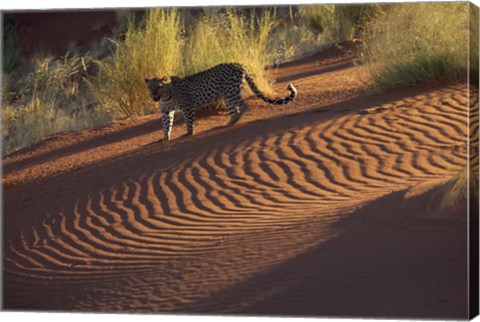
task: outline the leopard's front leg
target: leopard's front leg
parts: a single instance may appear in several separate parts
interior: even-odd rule
[[[170,135],[173,125],[175,110],[171,110],[173,111],[165,112],[164,113],[162,117],[162,120],[164,132],[164,141],[166,141],[170,140]]]
[[[184,117],[187,129],[187,134],[189,135],[193,135],[195,131],[194,125],[195,119],[195,110],[194,108],[190,108],[188,109],[184,109]]]

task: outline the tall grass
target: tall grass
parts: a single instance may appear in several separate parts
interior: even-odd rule
[[[85,79],[88,66],[90,62],[88,56],[72,55],[68,52],[64,57],[58,58],[54,58],[50,56],[42,58],[36,58],[33,63],[33,69],[21,82],[24,86],[28,96],[32,102],[39,102],[43,105],[48,105],[52,107],[65,110],[71,113],[82,106],[87,105],[88,101],[91,97],[86,94],[86,84]]]
[[[115,49],[111,56],[101,60],[97,60],[98,74],[91,82],[91,88],[102,108],[122,116],[133,117],[149,112],[152,104],[145,87],[144,78],[160,75],[172,75],[177,73],[180,68],[183,55],[182,48],[183,41],[182,36],[182,28],[180,18],[176,10],[156,9],[147,11],[144,23],[137,27],[132,18],[129,22],[128,27],[123,39],[115,39]]]
[[[265,67],[270,65],[274,59],[275,54],[268,46],[271,33],[275,25],[274,17],[272,13],[266,10],[258,17],[251,11],[248,18],[244,11],[228,10],[223,13],[208,14],[200,18],[186,40],[182,74],[187,75],[204,70],[222,62],[237,62],[243,64],[254,77],[258,87],[265,92],[271,93],[271,83],[266,76]]]
[[[468,68],[468,3],[419,3],[417,4],[393,4],[366,26],[365,33],[364,60],[369,64],[369,70],[372,80],[372,90],[377,91],[384,91],[400,85],[413,84],[423,81],[432,81],[440,79],[459,80],[466,79]]]

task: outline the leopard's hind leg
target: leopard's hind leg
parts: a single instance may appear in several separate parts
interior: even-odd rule
[[[184,109],[184,116],[185,122],[187,129],[187,135],[193,135],[195,132],[194,124],[195,120],[195,108],[191,107],[192,108]]]
[[[246,111],[248,109],[247,105],[243,99],[240,94],[240,90],[239,92],[234,94],[235,95],[228,96],[224,98],[229,113],[231,117],[231,119],[229,123],[229,125],[235,124],[241,117]]]

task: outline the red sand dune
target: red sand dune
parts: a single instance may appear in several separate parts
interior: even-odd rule
[[[466,219],[464,213],[437,214],[431,191],[463,169],[466,162],[468,94],[466,84],[417,86],[371,96],[361,95],[363,69],[352,64],[355,48],[350,46],[333,48],[309,58],[281,66],[272,76],[277,78],[280,97],[287,83],[296,84],[300,97],[290,106],[273,107],[249,98],[250,109],[236,127],[217,126],[229,122],[226,113],[205,116],[198,121],[197,134],[192,137],[181,137],[186,132],[182,121],[177,122],[169,150],[155,141],[162,137],[159,116],[146,117],[137,121],[119,122],[98,130],[61,134],[4,159],[4,304],[6,309],[82,311],[220,313],[286,315],[467,318],[467,240]]]

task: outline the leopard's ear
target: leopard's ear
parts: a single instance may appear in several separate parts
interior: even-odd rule
[[[167,82],[168,78],[165,76],[166,77],[163,77],[159,80],[163,83]]]

